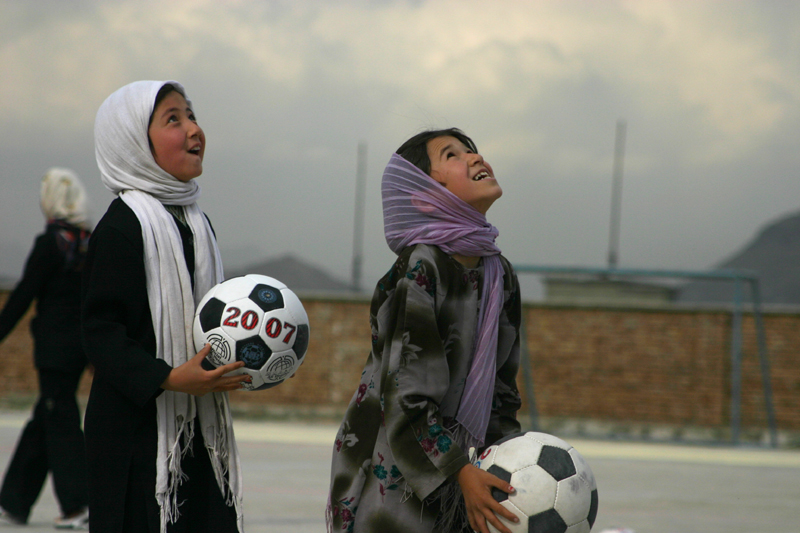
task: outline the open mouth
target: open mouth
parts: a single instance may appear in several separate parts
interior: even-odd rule
[[[482,171],[472,178],[473,181],[480,181],[484,179],[489,178],[491,177],[489,173],[486,171]]]
[[[199,155],[201,148],[202,147],[198,146],[188,150],[188,152],[195,155]]]

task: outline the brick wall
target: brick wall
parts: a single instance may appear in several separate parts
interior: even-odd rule
[[[528,343],[534,374],[537,407],[543,415],[608,420],[660,423],[683,426],[727,427],[730,423],[731,387],[731,315],[723,311],[660,310],[558,307],[528,307],[527,322]],[[799,315],[771,313],[764,316],[777,424],[782,429],[800,430],[800,357]],[[753,316],[745,316],[742,370],[742,426],[763,427],[767,425],[761,374]]]
[[[590,419],[605,422],[636,422],[726,429],[730,425],[731,317],[725,310],[652,309],[525,305],[527,343],[532,366],[537,408],[542,417]],[[344,409],[354,391],[370,347],[368,323],[369,301],[362,299],[303,298],[310,319],[311,339],[306,362],[296,377],[275,388],[254,393],[236,392],[231,395],[233,405],[241,408],[276,412],[296,410],[320,414],[338,414]],[[764,316],[778,429],[800,431],[800,312],[772,312]],[[35,394],[36,386],[28,327],[29,314],[0,346],[0,399]],[[766,420],[754,322],[751,316],[745,316],[743,342],[742,427],[765,428]],[[80,395],[87,395],[90,376],[85,376]],[[0,306],[7,294],[0,293]]]
[[[19,402],[28,403],[36,393],[38,389],[38,376],[33,363],[33,345],[30,333],[30,321],[35,315],[35,303],[16,326],[14,330],[0,343],[0,404],[14,404]],[[91,375],[84,373],[79,388],[79,396],[85,399],[88,395],[91,385]],[[8,296],[8,291],[0,289],[0,310],[4,306]]]

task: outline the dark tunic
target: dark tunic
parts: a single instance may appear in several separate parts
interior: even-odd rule
[[[29,308],[35,298],[37,304],[35,317],[31,323],[31,331],[35,341],[34,359],[36,367],[66,371],[79,371],[85,367],[86,359],[80,341],[80,302],[81,268],[85,249],[81,250],[88,233],[61,222],[48,224],[45,233],[37,237],[24,269],[23,276],[9,297],[0,315],[0,341],[5,338]]]
[[[157,349],[148,300],[141,225],[132,210],[118,197],[112,203],[92,234],[83,283],[83,340],[88,358],[95,368],[95,375],[85,415],[85,428],[89,474],[91,531],[123,531],[125,505],[137,507],[145,501],[151,520],[158,509],[155,497],[156,468],[158,436],[156,398],[164,390],[160,388],[173,367],[156,357]],[[189,228],[176,223],[181,235],[186,263],[193,280],[194,272],[193,236]]]
[[[48,223],[44,234],[38,236],[26,264],[22,278],[9,297],[0,315],[0,341],[8,335],[36,299],[36,316],[30,324],[34,340],[34,359],[39,379],[39,396],[31,418],[25,426],[6,470],[0,494],[0,507],[20,519],[26,521],[46,481],[48,473],[52,475],[53,485],[63,516],[85,509],[87,501],[86,461],[79,409],[75,394],[87,360],[80,342],[80,270],[83,264],[89,232],[60,221]]]
[[[406,248],[375,289],[370,314],[372,350],[339,431],[333,453],[329,515],[331,531],[378,532],[433,532],[442,503],[434,501],[444,486],[455,483],[453,475],[469,462],[466,450],[461,449],[451,431],[471,362],[483,280],[483,267],[469,270],[436,246],[418,245]],[[520,300],[516,275],[507,260],[501,257],[504,272],[503,301],[498,333],[497,368],[490,421],[485,440],[487,444],[521,429],[515,415],[521,404],[515,381],[519,360]]]

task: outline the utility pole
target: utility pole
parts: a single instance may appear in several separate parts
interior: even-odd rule
[[[612,186],[611,218],[609,244],[608,261],[608,269],[614,269],[617,267],[619,258],[619,249],[620,225],[622,192],[623,170],[625,144],[626,140],[626,124],[624,120],[618,120],[616,126],[615,145],[613,165]]]
[[[366,179],[366,168],[367,146],[365,142],[359,142],[357,150],[357,163],[354,220],[353,243],[352,270],[351,289],[354,292],[360,292],[360,286],[363,257],[363,232],[365,195]]]

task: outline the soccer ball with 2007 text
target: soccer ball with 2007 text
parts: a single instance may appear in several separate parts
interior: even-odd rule
[[[295,373],[304,360],[308,346],[310,332],[307,314],[299,298],[284,283],[265,275],[250,274],[225,280],[208,291],[197,307],[193,325],[193,336],[196,351],[200,351],[207,342],[212,349],[203,362],[204,368],[209,369],[242,360],[246,365],[232,373],[251,375],[252,381],[242,385],[247,390],[262,390],[276,386]]]

